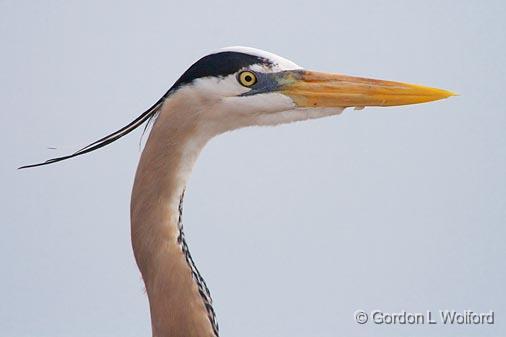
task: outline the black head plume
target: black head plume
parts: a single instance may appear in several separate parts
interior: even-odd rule
[[[82,155],[93,151],[103,147],[121,138],[134,130],[147,121],[151,120],[157,113],[160,109],[169,93],[169,91],[153,105],[134,120],[127,125],[116,131],[92,143],[69,155],[53,158],[43,162],[39,163],[21,166],[17,169],[23,169],[47,165]]]

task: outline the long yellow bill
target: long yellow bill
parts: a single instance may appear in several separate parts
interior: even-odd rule
[[[298,107],[350,107],[383,106],[395,106],[421,103],[444,99],[456,94],[446,90],[405,83],[357,77],[342,75],[301,70],[285,72],[280,87],[280,92],[292,98]]]

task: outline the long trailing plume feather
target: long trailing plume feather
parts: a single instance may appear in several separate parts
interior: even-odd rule
[[[134,130],[147,121],[148,121],[143,133],[145,132],[149,123],[157,114],[164,102],[170,91],[164,95],[153,105],[130,123],[116,131],[88,145],[69,155],[53,158],[40,163],[21,166],[17,169],[23,169],[47,165],[82,155],[93,151],[103,147],[121,138]]]

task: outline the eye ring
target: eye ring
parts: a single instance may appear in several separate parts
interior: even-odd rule
[[[239,83],[244,86],[246,87],[250,87],[254,85],[257,81],[257,77],[256,77],[255,73],[246,70],[239,73],[238,78]]]

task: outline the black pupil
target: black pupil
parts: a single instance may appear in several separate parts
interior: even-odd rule
[[[251,82],[252,80],[252,76],[250,75],[246,75],[245,78],[246,83],[247,82]]]

